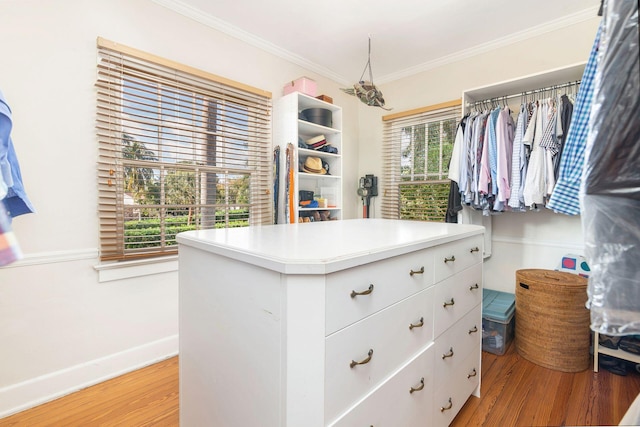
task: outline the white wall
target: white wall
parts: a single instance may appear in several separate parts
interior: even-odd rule
[[[0,270],[0,417],[136,367],[176,354],[178,349],[177,273],[170,263],[167,272],[100,283],[94,266],[98,265],[98,237],[95,117],[96,40],[98,36],[272,92],[275,101],[280,97],[284,83],[305,75],[318,81],[318,91],[333,97],[335,103],[344,107],[344,129],[345,185],[354,185],[357,172],[357,100],[339,91],[336,83],[147,0],[0,0],[0,38],[2,42],[2,65],[0,69],[0,87],[12,109],[14,124],[12,135],[21,166],[25,187],[38,213],[17,217],[12,224],[26,259]],[[352,203],[343,215],[347,218],[356,216]],[[158,271],[159,266],[150,266],[147,272]]]
[[[390,113],[400,112],[460,98],[464,90],[480,87],[586,61],[593,43],[600,18],[594,13],[593,18],[538,35],[422,72],[416,75],[381,85],[387,105],[395,109]],[[560,261],[560,257],[567,253],[583,254],[583,242],[580,218],[544,212],[506,213],[492,218],[492,255],[485,263],[485,287],[515,293],[515,271],[522,268],[541,268],[554,269]],[[382,124],[381,117],[389,113],[379,109],[366,107],[360,109],[360,174],[373,173],[380,176],[382,170],[381,155]],[[381,216],[378,208],[374,210],[376,217]],[[375,200],[377,208],[380,202]]]

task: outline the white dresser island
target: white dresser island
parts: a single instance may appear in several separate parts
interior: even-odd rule
[[[370,219],[323,222],[187,232],[179,234],[180,423],[182,427],[217,426],[221,427],[420,426],[447,426],[471,394],[479,394],[480,378],[483,227],[468,225]]]

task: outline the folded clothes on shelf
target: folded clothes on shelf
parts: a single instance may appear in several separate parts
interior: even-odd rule
[[[608,371],[621,376],[627,376],[627,365],[624,361],[614,357],[604,354],[599,356],[599,365]]]
[[[640,355],[640,338],[636,335],[627,336],[621,337],[618,344],[618,348],[622,350],[633,354]]]
[[[599,345],[601,346],[612,349],[618,349],[621,337],[612,336],[601,334],[600,333],[598,337]]]
[[[316,151],[320,151],[329,153],[334,154],[338,154],[338,150],[337,148],[330,145],[326,145],[322,147],[316,150]]]

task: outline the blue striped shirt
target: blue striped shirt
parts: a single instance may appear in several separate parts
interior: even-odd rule
[[[576,215],[580,213],[580,204],[579,195],[584,162],[584,157],[589,125],[589,120],[592,104],[594,89],[594,83],[597,66],[597,55],[600,39],[602,23],[599,28],[587,63],[584,71],[575,104],[570,127],[560,161],[558,181],[546,206],[556,212],[571,215]]]

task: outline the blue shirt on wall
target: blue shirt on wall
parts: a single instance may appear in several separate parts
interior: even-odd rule
[[[7,212],[12,218],[22,214],[31,213],[35,211],[27,195],[23,184],[19,165],[16,153],[10,136],[12,125],[11,111],[2,92],[0,90],[0,199],[4,204]]]

